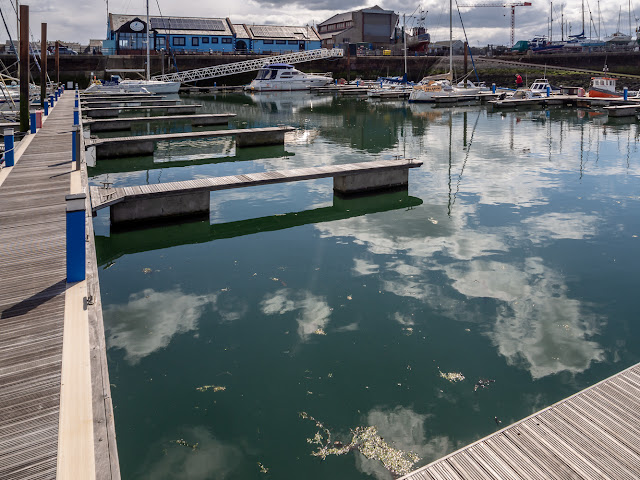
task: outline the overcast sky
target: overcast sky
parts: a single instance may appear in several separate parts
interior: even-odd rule
[[[384,0],[377,2],[370,0],[310,0],[251,0],[227,2],[217,2],[197,0],[157,0],[165,16],[229,17],[233,23],[295,25],[319,23],[338,13],[377,4],[383,8],[410,15],[420,4],[397,0]],[[23,3],[30,6],[30,22],[33,38],[40,39],[40,22],[48,22],[48,36],[50,40],[75,41],[85,44],[91,39],[104,39],[106,35],[106,22],[107,4],[106,0],[30,0]],[[510,27],[510,8],[461,8],[462,17],[470,45],[505,44],[509,43]],[[547,35],[550,6],[548,1],[532,0],[533,6],[516,8],[516,39],[529,39],[535,35]],[[427,0],[421,3],[426,12],[426,26],[434,41],[448,39],[448,1]],[[619,9],[622,9],[620,20],[622,32],[629,33],[628,0],[603,1],[601,6],[602,36],[611,34],[617,29]],[[565,21],[570,22],[572,35],[581,32],[581,0],[554,1],[554,40],[560,40],[560,21],[563,4]],[[108,4],[109,13],[145,15],[145,0],[110,0]],[[15,0],[0,0],[0,6],[12,37],[16,35]],[[594,21],[593,36],[598,25],[598,0],[585,0],[586,35],[589,35],[588,18],[591,9]],[[463,38],[454,0],[454,38]],[[632,30],[636,28],[640,11],[631,1]],[[158,3],[154,0],[150,0],[150,15],[158,15]],[[457,0],[461,4],[480,4],[484,0]],[[0,26],[0,41],[4,42],[8,37],[4,27]]]

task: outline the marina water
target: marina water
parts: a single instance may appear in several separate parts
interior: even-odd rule
[[[636,121],[619,122],[580,109],[490,113],[483,107],[435,108],[431,106],[290,93],[186,98],[186,102],[202,104],[204,112],[237,114],[229,126],[241,128],[286,124],[299,128],[282,146],[236,150],[232,139],[160,144],[154,157],[101,161],[89,172],[95,185],[107,180],[117,187],[244,173],[402,157],[419,159],[425,165],[409,172],[409,190],[349,199],[333,198],[331,179],[212,192],[210,218],[131,231],[109,228],[108,211],[101,211],[94,221],[119,455],[123,478],[253,479],[268,478],[344,479],[391,478],[394,468],[415,468],[478,439],[640,361],[637,299],[640,243],[640,130]],[[133,134],[191,128],[179,123],[138,127]],[[374,425],[376,434],[363,442],[353,434]]]

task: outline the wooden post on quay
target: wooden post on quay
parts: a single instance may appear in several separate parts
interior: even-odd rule
[[[59,54],[59,45],[60,47],[59,41],[55,41],[55,61],[56,79],[56,83],[58,84],[60,83],[60,79]]]
[[[47,47],[47,23],[42,23],[41,26],[41,64],[41,107],[44,109],[45,102],[47,102],[47,58],[48,54]]]
[[[25,132],[29,129],[29,72],[30,68],[29,59],[29,5],[20,5],[20,65],[19,70],[20,90],[20,131]]]

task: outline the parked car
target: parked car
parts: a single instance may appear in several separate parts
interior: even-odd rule
[[[78,55],[78,53],[74,50],[64,45],[60,45],[59,48],[59,54],[62,55]],[[55,48],[54,46],[50,46],[49,45],[48,50],[50,54],[55,54]]]

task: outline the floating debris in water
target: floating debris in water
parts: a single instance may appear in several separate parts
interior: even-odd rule
[[[503,422],[500,420],[499,420],[497,416],[494,416],[494,420],[497,426],[501,426],[499,425]]]
[[[307,439],[307,443],[319,446],[311,455],[321,457],[324,461],[328,455],[343,455],[353,450],[357,450],[367,458],[380,461],[389,472],[398,477],[410,473],[414,464],[420,460],[419,456],[413,452],[406,452],[393,448],[379,435],[375,426],[359,427],[351,430],[352,438],[350,443],[346,445],[339,441],[332,441],[330,431],[320,422],[305,412],[300,412],[300,417],[314,422],[319,429],[313,437]]]
[[[143,268],[142,271],[144,274],[148,274],[152,273],[152,269],[147,267],[145,268]]]
[[[460,382],[461,381],[465,380],[465,376],[462,373],[458,372],[453,372],[445,373],[439,370],[440,377],[441,377],[447,380],[452,383]]]
[[[268,473],[268,471],[269,469],[264,466],[261,462],[257,462],[257,463],[260,473]]]
[[[223,288],[219,291],[223,292],[227,292],[230,291],[230,288],[226,287],[224,288]]]
[[[277,282],[280,280],[276,277],[272,277],[269,279],[275,282]]]
[[[347,295],[347,300],[352,300],[352,295]]]
[[[435,219],[431,217],[430,218],[429,216],[428,221],[435,225],[439,224],[437,223],[439,222]]]
[[[209,390],[213,390],[213,392],[225,391],[226,390],[226,386],[205,385],[206,386],[197,387],[196,390],[200,392],[204,392]]]
[[[313,333],[317,335],[326,335],[326,332],[321,328],[317,328]]]
[[[478,390],[479,389],[483,389],[488,388],[490,384],[495,382],[495,380],[491,379],[481,379],[475,384],[474,388],[474,392]]]
[[[198,448],[199,443],[191,444],[186,441],[183,439],[178,439],[180,440],[175,440],[174,443],[175,443],[182,446],[190,448],[194,451]]]

